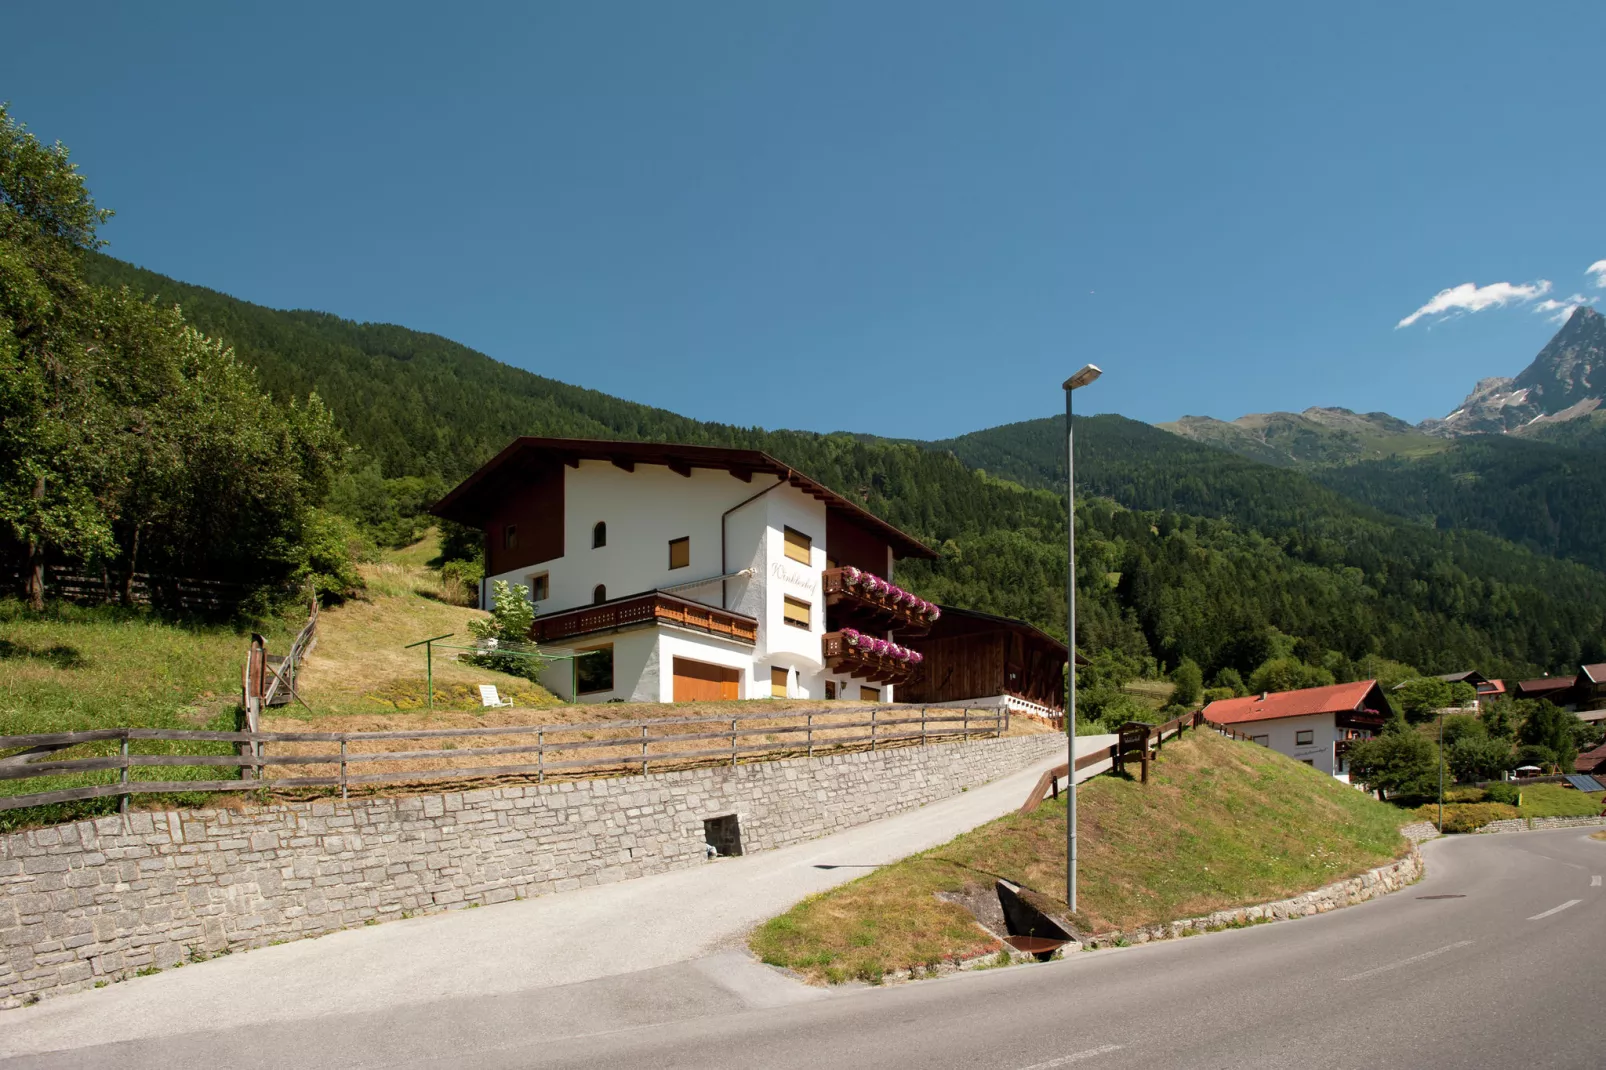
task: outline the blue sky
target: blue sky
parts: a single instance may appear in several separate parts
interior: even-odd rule
[[[3,17],[11,40],[0,95],[42,138],[68,143],[101,204],[119,212],[104,232],[113,255],[251,300],[436,331],[517,366],[698,417],[749,424],[937,438],[1058,410],[1060,380],[1087,360],[1107,370],[1077,405],[1151,421],[1333,404],[1416,419],[1449,412],[1480,376],[1517,373],[1555,330],[1539,302],[1606,295],[1584,272],[1606,256],[1599,44],[1606,39],[1606,4],[1183,4],[691,2],[265,6],[250,14],[210,4],[13,6]],[[1397,326],[1441,291],[1470,283],[1447,311]]]

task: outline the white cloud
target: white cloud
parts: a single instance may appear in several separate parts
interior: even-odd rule
[[[1596,287],[1606,289],[1606,258],[1591,264],[1585,271],[1586,275],[1591,276]]]
[[[1533,309],[1536,314],[1553,313],[1546,317],[1550,323],[1560,324],[1565,323],[1575,309],[1581,305],[1592,305],[1599,299],[1575,293],[1564,299],[1551,298],[1538,302]],[[1602,261],[1602,267],[1606,270],[1606,261]]]
[[[1465,314],[1510,304],[1530,301],[1548,294],[1552,285],[1549,280],[1540,279],[1530,284],[1494,283],[1481,287],[1471,282],[1440,291],[1432,299],[1398,323],[1396,329],[1408,327],[1424,317],[1452,313]],[[1606,260],[1600,265],[1606,271]]]

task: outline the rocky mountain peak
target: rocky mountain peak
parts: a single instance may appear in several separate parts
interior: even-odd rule
[[[1484,433],[1506,433],[1586,415],[1606,402],[1606,317],[1588,305],[1578,306],[1528,367],[1514,378],[1492,377],[1480,380],[1461,406],[1441,420],[1425,420],[1419,427],[1428,433],[1450,436]]]

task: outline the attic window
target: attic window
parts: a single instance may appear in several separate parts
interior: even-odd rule
[[[607,542],[607,526],[605,522],[599,522],[594,526],[593,533],[593,548],[601,548],[606,546]]]
[[[593,594],[593,600],[594,604],[601,604],[607,601],[607,594],[605,585],[598,584],[594,589]]]
[[[668,541],[669,570],[688,567],[690,563],[689,546],[689,537],[682,537]]]

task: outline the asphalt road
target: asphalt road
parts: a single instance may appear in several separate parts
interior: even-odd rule
[[[1589,840],[1587,829],[1440,840],[1424,846],[1429,875],[1414,887],[1368,904],[1290,922],[1139,947],[1078,954],[1067,961],[958,975],[940,980],[820,995],[730,954],[648,971],[539,990],[87,1046],[4,1062],[10,1067],[486,1067],[914,1067],[1023,1069],[1176,1067],[1425,1068],[1606,1066],[1606,1044],[1599,1024],[1606,986],[1606,842]]]

